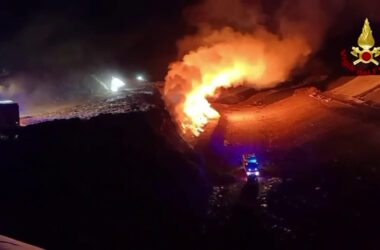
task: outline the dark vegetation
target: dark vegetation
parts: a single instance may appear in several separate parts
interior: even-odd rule
[[[199,159],[178,136],[166,113],[160,109],[153,109],[149,111],[117,115],[102,115],[89,120],[76,119],[55,121],[23,128],[16,132],[17,139],[10,138],[0,143],[0,201],[0,233],[27,242],[49,249],[175,249],[181,242],[193,242],[194,237],[201,231],[201,222],[207,203],[208,187],[199,169],[200,163]]]

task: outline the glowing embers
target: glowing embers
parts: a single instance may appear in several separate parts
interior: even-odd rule
[[[247,75],[251,74],[251,77],[260,77],[265,71],[265,64],[261,61],[254,65],[247,65],[242,61],[234,64],[237,65],[231,69],[227,69],[221,68],[221,74],[219,72],[215,75],[211,73],[205,73],[201,84],[196,84],[201,87],[195,89],[186,96],[186,100],[184,103],[184,112],[186,116],[182,123],[182,127],[184,131],[189,130],[197,137],[203,130],[204,126],[208,123],[209,119],[219,118],[219,114],[216,110],[212,108],[206,97],[213,97],[217,96],[216,91],[217,89],[222,87],[227,88],[236,85],[240,85],[244,82]]]
[[[210,103],[206,99],[205,97],[196,94],[189,97],[185,103],[184,111],[187,116],[182,124],[184,131],[188,129],[192,131],[194,135],[198,136],[203,131],[203,127],[207,124],[209,119],[219,118],[219,113],[211,107]]]

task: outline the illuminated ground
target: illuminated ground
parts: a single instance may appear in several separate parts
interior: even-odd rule
[[[94,97],[79,104],[72,105],[64,108],[58,108],[54,111],[36,113],[29,115],[25,115],[21,117],[21,123],[23,126],[55,120],[76,118],[87,119],[103,114],[118,114],[127,113],[135,111],[146,111],[153,107],[155,104],[150,100],[154,94],[154,88],[147,86],[145,88],[125,91],[114,94],[111,93],[107,95]]]
[[[281,90],[280,92],[272,91],[262,92],[234,105],[214,104],[215,108],[220,112],[221,116],[217,126],[215,121],[211,122],[202,137],[195,141],[196,148],[202,151],[205,147],[209,150],[210,146],[220,158],[226,158],[223,162],[232,166],[237,165],[237,159],[228,159],[238,153],[253,151],[273,160],[271,152],[275,152],[277,157],[279,151],[286,152],[298,148],[309,149],[314,158],[309,161],[313,164],[323,161],[328,161],[339,156],[346,157],[352,152],[359,154],[372,154],[372,149],[380,147],[380,113],[376,106],[362,100],[352,98],[352,96],[361,94],[369,89],[375,91],[380,82],[379,77],[357,78],[353,84],[351,78],[345,78],[338,80],[331,83],[332,89],[323,93],[312,87],[305,87],[298,89]],[[373,95],[375,100],[379,95],[371,91],[367,96]],[[329,141],[329,145],[318,145],[325,141]],[[310,148],[304,146],[310,143]],[[360,142],[360,149],[356,146]],[[306,160],[304,154],[301,159]],[[352,99],[347,98],[348,94]],[[343,93],[348,93],[344,97]]]
[[[246,100],[233,105],[213,104],[221,114],[220,120],[211,122],[202,136],[193,141],[196,149],[204,154],[209,168],[216,173],[213,180],[229,191],[217,190],[221,196],[219,206],[225,206],[224,201],[239,194],[243,189],[234,183],[242,178],[240,172],[235,171],[239,166],[242,153],[256,152],[263,165],[263,177],[261,183],[264,193],[259,201],[252,199],[243,203],[242,207],[246,209],[260,204],[264,224],[283,239],[287,249],[335,249],[342,248],[349,249],[364,247],[372,250],[377,238],[373,232],[379,219],[378,212],[380,205],[376,197],[380,192],[380,174],[379,170],[380,158],[378,151],[380,144],[380,113],[376,102],[379,98],[378,89],[380,78],[376,76],[369,77],[345,77],[329,83],[326,91],[320,91],[312,87],[304,87],[297,89],[272,90],[256,94]],[[245,225],[245,231],[255,230]]]

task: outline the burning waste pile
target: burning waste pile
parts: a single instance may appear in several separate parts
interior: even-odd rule
[[[196,15],[197,11],[204,13],[211,8],[219,11],[214,11],[214,18],[223,19],[223,15],[227,14],[229,7],[236,11],[228,14],[231,18],[237,14],[238,18],[247,17],[244,29],[236,25],[226,25],[212,22],[212,16],[196,24],[199,32],[195,35],[186,37],[178,43],[180,51],[186,53],[180,60],[171,64],[165,80],[164,97],[170,111],[184,134],[190,133],[198,137],[209,119],[218,118],[219,114],[210,104],[207,98],[212,97],[217,97],[221,88],[229,88],[244,85],[258,90],[273,87],[289,78],[291,73],[295,68],[304,64],[311,51],[312,45],[309,44],[307,37],[300,32],[289,32],[289,29],[281,29],[277,32],[270,31],[264,26],[258,24],[258,14],[249,12],[241,1],[224,1],[220,3],[216,1],[208,0],[203,5],[191,10],[189,16]],[[225,10],[220,10],[223,4],[227,6]]]

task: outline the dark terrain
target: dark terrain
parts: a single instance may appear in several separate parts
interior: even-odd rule
[[[17,137],[2,140],[0,144],[1,160],[0,172],[1,182],[0,233],[24,241],[49,249],[174,249],[180,242],[190,242],[200,231],[203,212],[206,208],[208,188],[199,168],[200,160],[180,138],[163,108],[159,107],[145,112],[134,112],[127,114],[106,114],[87,120],[74,119],[53,121],[21,128],[16,132]]]
[[[376,129],[364,137],[362,123],[378,128],[378,118],[360,112],[356,115],[361,122],[344,130],[334,130],[320,134],[312,140],[300,141],[290,147],[271,147],[259,141],[242,150],[221,119],[205,151],[194,150],[180,137],[158,94],[152,95],[137,95],[130,99],[119,99],[109,102],[101,102],[69,110],[83,119],[62,115],[71,119],[45,122],[10,131],[0,141],[1,162],[0,169],[1,182],[0,233],[48,249],[278,249],[377,249],[380,202],[380,180],[378,148],[378,141],[368,139],[376,134]],[[237,178],[235,173],[209,155],[220,156],[220,161],[236,160],[236,153],[257,149],[264,168],[258,199],[256,187]],[[218,150],[224,139],[228,139],[230,143],[226,149]],[[139,109],[139,104],[151,103],[150,108]],[[304,130],[300,130],[299,138],[309,138]],[[280,140],[278,145],[290,145],[290,142]],[[92,110],[94,117],[84,115]],[[95,112],[96,105],[99,109],[102,114]],[[306,97],[295,95],[300,100]]]

